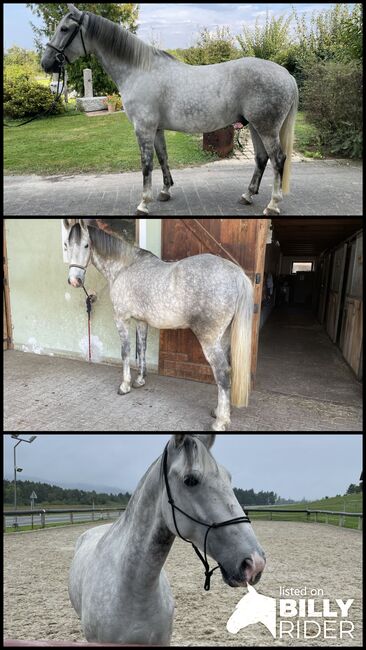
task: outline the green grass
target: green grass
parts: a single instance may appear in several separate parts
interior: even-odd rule
[[[115,172],[136,171],[141,169],[140,154],[133,129],[125,114],[120,112],[115,114],[88,118],[85,114],[76,113],[72,104],[66,114],[37,120],[20,128],[6,128],[4,136],[4,161],[5,173],[20,174],[63,174],[93,172]],[[170,166],[175,167],[204,164],[218,158],[214,155],[202,151],[200,136],[168,131],[166,135]],[[158,164],[155,156],[155,166]]]
[[[288,505],[278,506],[279,509],[294,510],[298,509],[321,510],[325,510],[341,512],[363,512],[363,508],[362,493],[340,496],[316,501],[312,501]],[[326,515],[317,514],[317,520],[312,513],[309,520],[306,514],[298,513],[291,514],[274,512],[272,515],[272,520],[280,521],[309,521],[321,523],[326,523]],[[357,529],[359,521],[357,517],[345,517],[344,527],[349,528]],[[260,513],[250,513],[251,518],[255,520],[267,520],[271,517],[271,513],[266,512]],[[336,515],[328,515],[328,524],[339,525],[339,517]]]
[[[298,111],[295,128],[295,140],[294,149],[305,156],[313,158],[323,158],[320,147],[320,141],[317,128],[307,122],[304,113]]]

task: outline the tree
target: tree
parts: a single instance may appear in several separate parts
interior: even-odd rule
[[[267,11],[265,26],[260,26],[258,18],[253,29],[243,26],[243,34],[236,37],[240,45],[242,52],[242,56],[253,56],[259,58],[273,61],[290,69],[291,66],[293,46],[289,31],[292,15],[287,18],[282,16],[277,19],[274,16],[270,19]]]
[[[213,34],[206,28],[203,29],[197,41],[196,45],[183,51],[184,62],[194,65],[203,65],[219,63],[239,58],[241,53],[235,46],[235,41],[228,28],[228,27],[217,28]]]
[[[68,80],[69,86],[75,89],[79,95],[83,95],[83,69],[88,68],[92,69],[93,81],[93,91],[95,95],[113,94],[118,91],[117,86],[105,72],[98,60],[93,54],[77,60],[68,67]],[[137,32],[137,22],[139,10],[138,4],[134,3],[78,3],[78,8],[82,11],[89,11],[115,22],[133,33]],[[43,50],[43,38],[50,39],[62,17],[69,11],[66,3],[31,3],[27,4],[34,14],[43,19],[44,27],[39,28],[31,24],[35,35],[35,44],[40,57]]]
[[[36,76],[42,73],[38,57],[36,52],[19,47],[14,45],[5,52],[4,57],[4,74],[5,78],[12,80],[23,78],[28,81],[34,80]]]

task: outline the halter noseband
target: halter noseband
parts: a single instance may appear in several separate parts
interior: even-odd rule
[[[177,534],[184,541],[191,544],[197,555],[203,564],[205,569],[205,574],[206,578],[204,588],[206,591],[210,591],[211,577],[215,571],[220,568],[220,565],[211,570],[209,564],[207,557],[207,545],[208,537],[210,530],[241,523],[251,523],[249,517],[245,515],[245,516],[219,523],[210,524],[196,519],[185,512],[176,505],[173,499],[170,488],[168,477],[168,443],[164,451],[163,464],[163,469],[165,482],[169,503],[172,508],[173,519]],[[204,557],[194,543],[182,536],[178,528],[175,511],[179,512],[191,520],[200,525],[207,527],[204,542]]]
[[[56,47],[50,43],[47,43],[46,47],[50,47],[57,52],[56,59],[62,68],[66,62],[70,64],[69,60],[65,53],[65,49],[70,45],[78,33],[80,32],[81,39],[84,50],[85,56],[87,56],[85,45],[81,28],[83,21],[85,13],[83,11],[79,19],[71,15],[70,14],[69,18],[75,21],[77,25],[75,29],[72,33],[69,38],[61,49]]]

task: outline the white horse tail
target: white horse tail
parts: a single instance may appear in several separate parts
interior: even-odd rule
[[[253,309],[253,287],[251,282],[247,276],[243,273],[243,280],[241,292],[238,301],[232,326],[231,337],[232,386],[231,399],[232,405],[240,408],[248,406],[250,390],[251,390],[251,355],[252,333]]]
[[[298,88],[295,80],[294,79],[295,96],[289,112],[281,128],[280,133],[281,148],[286,156],[282,181],[282,190],[284,194],[289,193],[290,187],[291,167],[293,147],[294,137],[294,130],[298,105]]]

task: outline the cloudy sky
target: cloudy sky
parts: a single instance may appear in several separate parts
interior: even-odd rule
[[[218,461],[227,467],[233,475],[233,486],[245,489],[273,491],[285,498],[301,499],[305,497],[311,499],[344,493],[350,483],[358,483],[362,465],[362,436],[357,434],[266,434],[228,434],[218,436],[213,452]],[[69,487],[80,487],[80,484],[102,491],[107,487],[132,492],[149,466],[162,452],[170,436],[166,434],[64,434],[40,434],[32,444],[20,443],[17,452],[17,465],[23,468],[21,480],[39,480]],[[6,478],[11,479],[13,475],[13,454],[14,440],[8,435],[4,435],[4,473]],[[21,434],[22,439],[31,437]]]
[[[235,3],[140,3],[139,26],[138,35],[147,42],[154,40],[155,44],[164,49],[169,48],[185,48],[194,44],[201,30],[205,27],[213,31],[217,27],[228,26],[234,35],[241,33],[243,24],[250,26],[254,25],[257,17],[263,21],[268,10],[269,16],[278,17],[282,15],[289,16],[293,5],[296,9],[298,14],[304,14],[309,20],[312,11],[320,11],[330,6],[326,3],[257,3],[251,4]],[[4,35],[5,49],[15,44],[28,49],[34,49],[33,34],[30,24],[31,21],[38,26],[42,24],[39,20],[24,3],[4,3]]]

